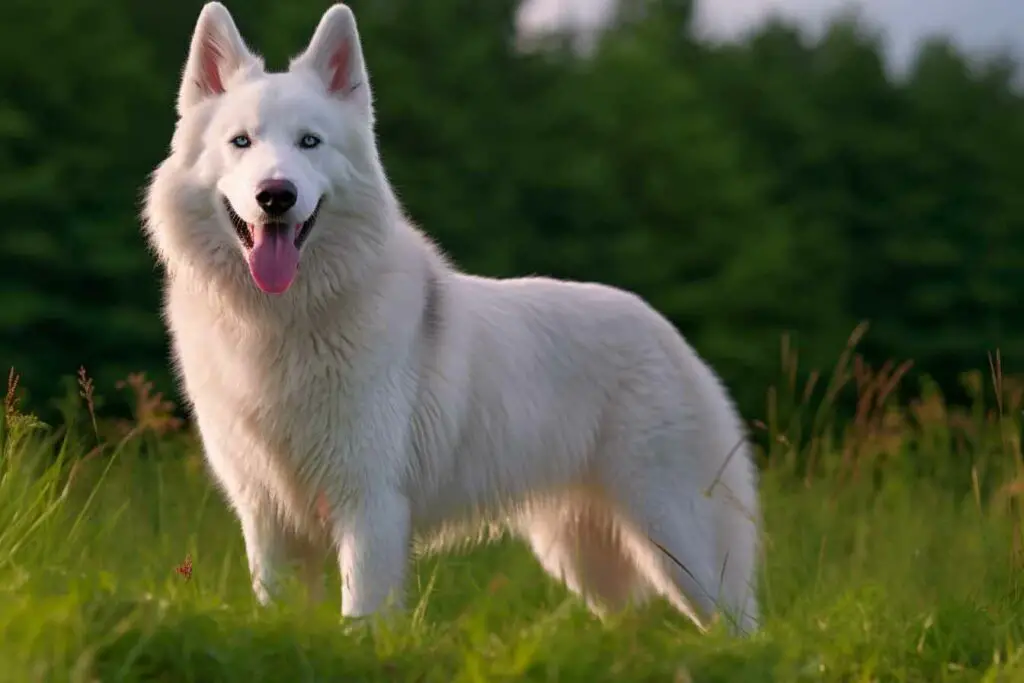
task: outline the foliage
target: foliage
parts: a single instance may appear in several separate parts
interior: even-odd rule
[[[763,417],[759,388],[770,380],[783,333],[813,365],[831,356],[858,321],[872,323],[861,348],[867,359],[914,358],[914,369],[954,388],[957,368],[979,365],[997,347],[1009,372],[1024,361],[1024,318],[1015,314],[1024,281],[1014,275],[1024,267],[1024,169],[1024,98],[1014,86],[1016,64],[1004,59],[972,63],[944,42],[925,44],[907,76],[890,74],[873,28],[843,16],[819,39],[773,20],[739,43],[706,43],[694,37],[691,0],[630,0],[587,50],[573,50],[569,40],[525,41],[516,32],[516,0],[355,1],[371,70],[385,163],[409,212],[466,269],[493,275],[540,273],[607,282],[635,290],[665,312],[724,375],[750,417]],[[160,318],[157,274],[138,229],[136,211],[147,173],[164,155],[174,121],[173,102],[191,30],[202,2],[132,3],[116,0],[64,0],[47,4],[10,0],[0,32],[0,203],[10,224],[0,237],[0,367],[15,366],[33,388],[47,387],[85,363],[105,389],[130,370],[143,369],[164,392],[173,392]],[[232,9],[246,37],[278,69],[308,41],[323,4],[253,0]],[[28,397],[35,408],[48,409],[43,397]]]
[[[970,374],[975,400],[970,410],[948,409],[938,393],[912,406],[893,402],[893,371],[870,371],[851,353],[833,370],[831,387],[852,373],[863,409],[854,422],[839,426],[829,400],[809,402],[784,382],[775,391],[778,418],[762,426],[771,437],[761,454],[765,539],[760,591],[764,616],[763,631],[753,638],[734,640],[720,627],[705,636],[659,602],[600,623],[560,586],[545,576],[521,544],[507,541],[464,555],[421,558],[410,583],[412,611],[393,621],[339,622],[337,598],[315,608],[305,605],[298,585],[288,584],[282,604],[264,610],[250,596],[244,549],[237,524],[203,467],[194,437],[166,417],[168,406],[138,377],[133,381],[136,421],[110,424],[97,414],[90,379],[83,373],[67,401],[67,417],[53,428],[29,420],[10,393],[0,433],[0,677],[3,681],[314,681],[624,681],[1010,681],[1024,674],[1024,598],[1019,579],[1024,559],[1023,466],[1019,441],[1020,390]],[[336,569],[330,568],[331,596],[340,594]],[[944,474],[923,478],[918,467]]]

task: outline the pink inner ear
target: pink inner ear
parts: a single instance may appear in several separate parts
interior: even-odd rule
[[[349,67],[351,54],[350,41],[346,39],[341,44],[331,56],[328,65],[331,71],[331,79],[328,85],[329,92],[336,92],[348,89],[349,85],[350,70]]]
[[[219,94],[225,91],[221,77],[219,66],[224,57],[222,50],[212,37],[207,36],[202,43],[200,62],[202,78],[201,88],[210,94]]]

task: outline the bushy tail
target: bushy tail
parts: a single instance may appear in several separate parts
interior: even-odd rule
[[[725,386],[715,373],[666,320],[677,349],[681,345],[681,362],[692,383],[701,432],[700,444],[711,475],[704,491],[715,503],[715,528],[718,575],[716,602],[724,618],[739,632],[750,633],[758,629],[760,613],[756,590],[759,560],[761,517],[758,489],[758,479],[746,430]]]
[[[732,454],[709,492],[716,501],[716,530],[720,578],[718,598],[720,609],[738,631],[749,633],[757,630],[760,616],[756,591],[758,567],[760,520],[756,471],[750,457],[750,449],[745,440],[732,450]]]

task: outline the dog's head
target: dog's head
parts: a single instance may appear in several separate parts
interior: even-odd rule
[[[146,221],[150,236],[164,262],[184,261],[205,271],[221,267],[237,273],[244,264],[258,288],[270,294],[282,293],[291,286],[307,250],[320,239],[330,243],[331,237],[318,234],[326,213],[338,218],[365,215],[382,202],[383,175],[374,139],[371,93],[355,19],[345,5],[334,5],[323,16],[306,50],[292,60],[287,72],[267,73],[260,58],[248,49],[226,7],[212,1],[203,7],[194,32],[178,98],[178,120],[170,156],[155,173],[147,198]]]

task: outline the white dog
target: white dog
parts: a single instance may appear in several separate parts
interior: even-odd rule
[[[256,597],[266,604],[286,562],[298,561],[312,592],[318,595],[325,553],[335,551],[342,576],[342,615],[357,617],[400,606],[414,538],[434,547],[487,530],[510,529],[524,538],[545,568],[602,615],[652,593],[662,595],[704,629],[715,614],[728,613],[737,631],[757,628],[756,577],[759,517],[756,478],[741,422],[718,378],[665,319],[635,295],[611,287],[538,278],[498,280],[462,274],[406,219],[382,168],[376,144],[370,86],[354,15],[339,4],[325,12],[307,48],[284,73],[269,73],[243,41],[227,8],[212,1],[200,13],[183,76],[171,153],[153,175],[145,206],[146,233],[166,271],[166,315],[176,360],[213,471],[241,522]]]

